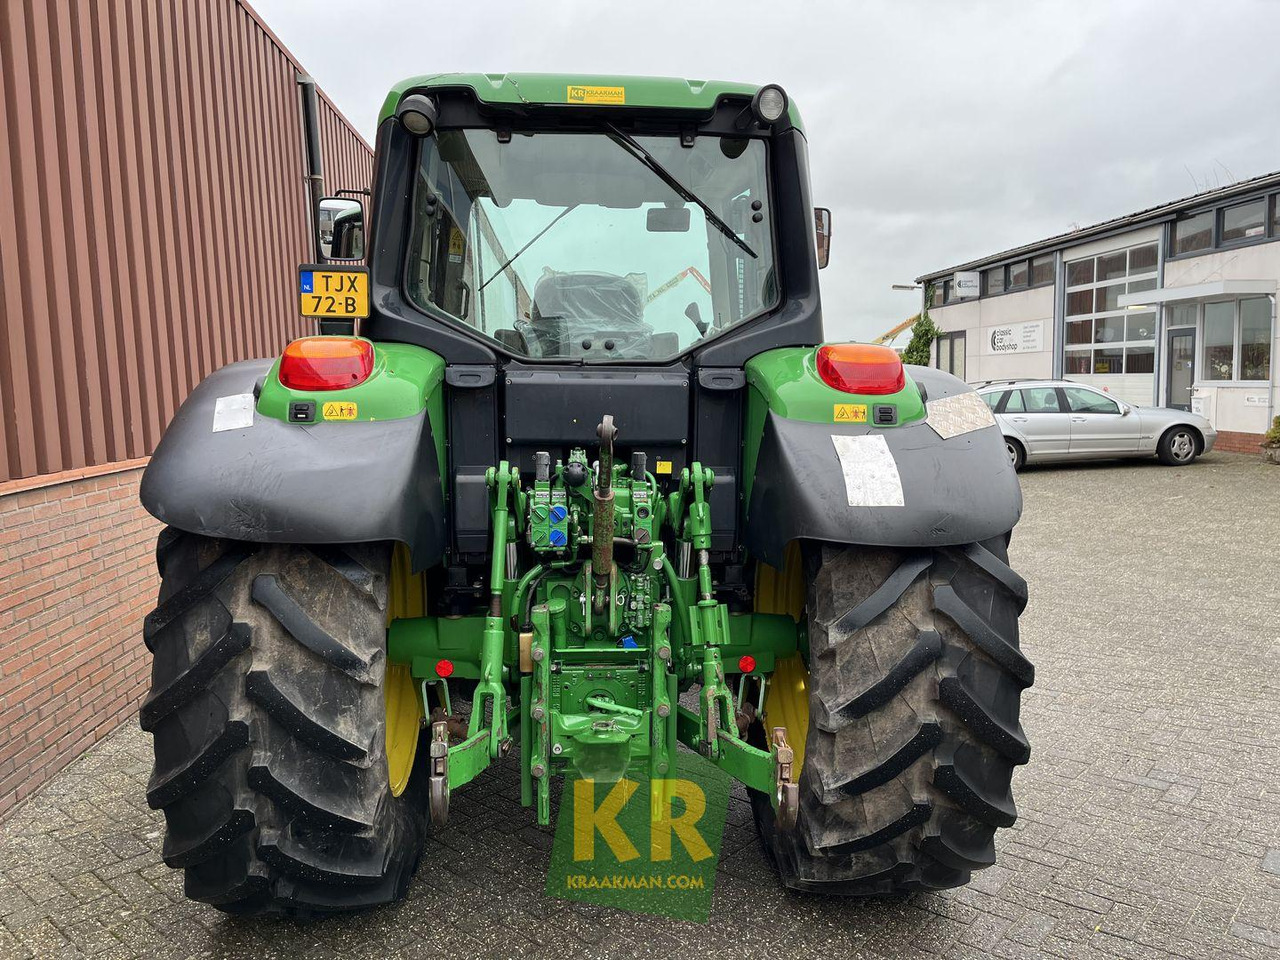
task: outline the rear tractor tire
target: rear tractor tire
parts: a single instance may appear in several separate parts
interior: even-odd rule
[[[805,743],[799,782],[800,810],[793,831],[777,831],[769,798],[753,793],[753,807],[764,844],[787,888],[839,895],[874,895],[956,887],[995,861],[995,830],[1013,825],[1017,813],[1009,787],[1013,768],[1028,761],[1030,749],[1019,722],[1020,694],[1033,683],[1034,669],[1018,648],[1018,618],[1026,603],[1026,584],[1007,564],[1006,538],[931,551],[807,544],[804,558],[809,651],[807,670],[799,657],[781,663],[767,692],[764,725],[791,724],[790,740]]]
[[[146,799],[167,818],[163,857],[168,866],[184,869],[186,895],[230,913],[303,916],[375,906],[401,898],[416,868],[424,839],[422,776],[411,776],[416,755],[421,712],[411,678],[403,667],[387,665],[385,651],[391,548],[387,543],[323,548],[219,541],[167,528],[156,550],[162,581],[159,606],[145,619],[144,638],[153,655],[152,690],[140,709],[140,726],[154,736],[155,766]]]

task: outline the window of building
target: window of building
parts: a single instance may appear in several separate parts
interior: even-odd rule
[[[936,340],[937,348],[937,367],[964,381],[966,365],[965,360],[966,334],[963,330],[951,333],[940,334]]]
[[[1093,313],[1094,292],[1091,286],[1090,288],[1076,291],[1068,291],[1066,301],[1066,316],[1075,316]]]
[[[944,282],[938,281],[930,284],[930,293],[931,291],[930,304],[931,307],[939,307],[943,305],[944,301]]]
[[[1151,373],[1154,369],[1154,346],[1156,319],[1154,309],[1136,310],[1119,307],[1119,297],[1124,294],[1152,290],[1156,287],[1157,246],[1151,243],[1067,263],[1066,316],[1064,346],[1064,375]]]
[[[1221,213],[1220,242],[1224,244],[1265,237],[1267,201],[1262,197],[1248,202],[1224,208]]]
[[[1157,269],[1157,245],[1153,243],[1133,248],[1129,251],[1128,272],[1130,276],[1141,274],[1155,274]],[[1153,290],[1155,285],[1153,278],[1152,285]]]
[[[1195,304],[1175,303],[1168,308],[1167,321],[1167,327],[1194,326],[1196,322],[1198,309]]]
[[[1125,373],[1153,373],[1155,369],[1155,360],[1154,347],[1127,347],[1125,354]]]
[[[1203,212],[1175,222],[1173,226],[1173,240],[1172,244],[1174,256],[1211,248],[1213,241],[1213,212]]]
[[[1203,338],[1204,342],[1204,356],[1203,373],[1206,380],[1234,380],[1234,347],[1235,307],[1234,302],[1206,303],[1204,310]]]
[[[1032,286],[1039,286],[1054,283],[1054,258],[1052,254],[1032,259],[1030,269],[1031,273],[1030,282]]]
[[[952,280],[948,279],[941,283],[943,302],[945,304],[950,303],[954,300],[953,285]]]
[[[1005,268],[1003,266],[989,269],[983,272],[983,277],[984,293],[988,296],[1004,292],[1005,288]]]
[[[1090,258],[1067,264],[1067,280],[1068,288],[1083,284],[1090,284],[1094,282],[1094,259]]]
[[[1272,325],[1270,297],[1244,299],[1239,302],[1240,354],[1240,379],[1247,381],[1269,381],[1271,374],[1271,355]]]
[[[1028,261],[1019,261],[1008,266],[1008,289],[1012,290],[1024,288],[1028,285]]]
[[[1096,279],[1101,282],[1127,277],[1127,251],[1122,250],[1116,253],[1099,256],[1096,261]]]

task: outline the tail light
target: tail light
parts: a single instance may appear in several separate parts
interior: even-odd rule
[[[366,380],[372,372],[374,361],[373,346],[369,341],[351,337],[314,337],[295,340],[286,347],[279,366],[279,379],[284,386],[296,390],[334,390],[352,387]]]
[[[823,381],[833,388],[852,394],[885,395],[899,392],[905,385],[905,373],[901,359],[893,349],[882,345],[854,343],[850,344],[833,344],[820,347],[817,352],[817,370]]]

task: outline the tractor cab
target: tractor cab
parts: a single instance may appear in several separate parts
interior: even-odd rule
[[[830,212],[813,213],[808,194],[807,152],[799,116],[781,87],[644,78],[590,84],[573,77],[507,75],[499,78],[459,75],[408,80],[392,91],[382,113],[370,264],[376,308],[362,328],[374,339],[387,336],[420,343],[456,362],[681,363],[688,367],[706,364],[708,348],[728,334],[773,318],[782,329],[760,337],[761,346],[818,342],[822,336],[815,273],[830,233]]]

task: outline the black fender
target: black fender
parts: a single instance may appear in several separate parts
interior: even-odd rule
[[[442,559],[446,533],[444,503],[436,446],[425,410],[411,417],[377,422],[294,424],[266,417],[254,410],[250,426],[213,432],[215,406],[218,398],[255,393],[274,361],[262,359],[229,364],[205,378],[179,409],[148,464],[141,481],[140,498],[145,509],[158,520],[182,530],[212,537],[264,543],[322,544],[388,540],[404,542],[411,549],[414,569],[425,569]]]
[[[1021,516],[1022,500],[1018,478],[1009,461],[1000,429],[994,423],[945,439],[925,420],[886,429],[862,424],[815,423],[788,419],[770,410],[766,417],[748,508],[744,541],[750,554],[781,570],[786,544],[798,538],[836,543],[902,547],[934,547],[969,543],[1008,534]],[[900,478],[902,505],[851,505],[835,437],[881,436]],[[914,367],[909,370],[930,403],[973,390],[944,371]]]

